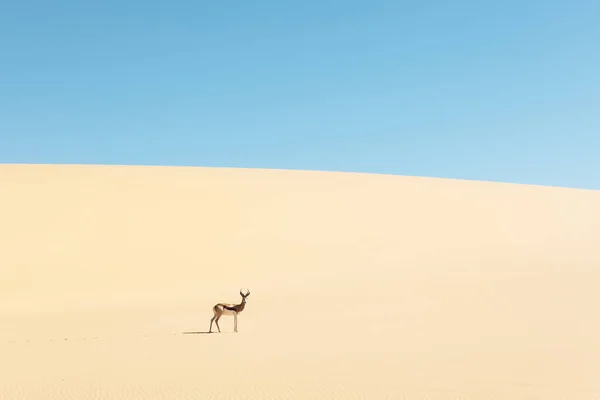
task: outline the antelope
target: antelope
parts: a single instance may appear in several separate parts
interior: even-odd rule
[[[238,304],[220,303],[216,304],[213,308],[214,315],[210,322],[210,326],[209,333],[212,333],[212,327],[213,321],[215,322],[220,334],[219,319],[224,315],[234,315],[234,331],[238,333],[237,326],[237,315],[243,311],[246,304],[247,298],[250,294],[249,288],[245,295],[240,288],[240,294],[242,298],[242,302]]]

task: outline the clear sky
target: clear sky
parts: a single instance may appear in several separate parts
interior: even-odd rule
[[[454,0],[338,0],[172,1],[140,0],[7,0],[0,2],[0,163],[27,163],[146,164],[307,169],[370,172],[502,181],[600,189],[600,2],[575,0]]]

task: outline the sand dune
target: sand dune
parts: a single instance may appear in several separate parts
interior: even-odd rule
[[[0,367],[0,400],[66,399],[184,399],[553,399],[600,399],[600,289],[600,192],[507,184],[362,174],[234,169],[96,166],[4,165],[0,167]],[[239,318],[239,333],[233,333],[233,318],[221,318],[222,334],[206,334],[215,302],[238,302],[240,287],[252,290],[246,308]]]

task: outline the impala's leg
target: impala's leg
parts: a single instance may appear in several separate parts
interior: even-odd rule
[[[219,320],[221,316],[219,314],[215,320],[216,325],[218,329],[219,333],[221,333],[219,324]]]
[[[217,306],[214,306],[213,309],[213,316],[210,323],[209,333],[212,333],[212,327],[213,321],[214,321],[220,317],[220,315],[219,310]]]
[[[237,332],[237,313],[235,313],[234,316],[234,332]]]

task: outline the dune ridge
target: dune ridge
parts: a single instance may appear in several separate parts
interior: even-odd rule
[[[73,165],[0,165],[0,342],[1,360],[0,398],[5,399],[298,399],[600,399],[600,317],[596,311],[600,300],[600,191],[488,182],[353,173],[222,168]],[[253,292],[233,334],[233,317],[221,318],[222,334],[206,334],[215,302],[240,302],[239,288],[248,288]]]

